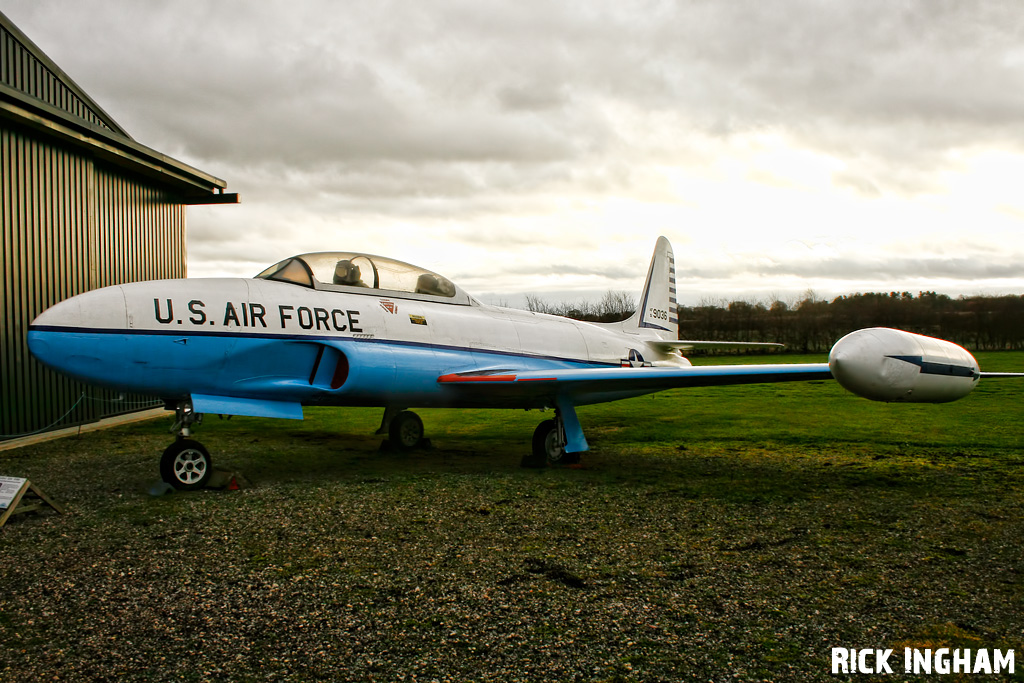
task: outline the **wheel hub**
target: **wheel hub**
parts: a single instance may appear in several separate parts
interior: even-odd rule
[[[202,454],[195,450],[190,449],[182,452],[177,455],[174,461],[174,472],[176,477],[182,482],[186,484],[192,484],[196,483],[202,479],[206,472],[207,466],[206,461]]]
[[[421,436],[420,431],[415,423],[410,420],[401,426],[400,432],[403,445],[412,446],[418,442]]]

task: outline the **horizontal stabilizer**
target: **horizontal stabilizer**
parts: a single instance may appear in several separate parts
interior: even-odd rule
[[[193,394],[191,398],[194,412],[201,413],[276,418],[303,419],[303,413],[301,404],[296,402],[288,402],[259,399],[243,398]]]

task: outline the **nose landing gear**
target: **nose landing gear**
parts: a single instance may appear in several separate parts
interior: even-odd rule
[[[161,478],[177,490],[195,490],[205,487],[213,471],[212,460],[208,451],[201,443],[190,438],[193,426],[202,423],[202,413],[195,413],[190,402],[182,402],[175,405],[176,421],[171,430],[178,435],[178,439],[164,451],[160,463]]]

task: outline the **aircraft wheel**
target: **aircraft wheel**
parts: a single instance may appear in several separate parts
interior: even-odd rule
[[[563,449],[557,445],[557,424],[555,420],[545,420],[539,424],[534,433],[532,441],[532,448],[534,457],[538,460],[542,458],[554,462],[558,462],[564,453]]]
[[[580,460],[580,454],[565,452],[564,447],[558,444],[558,429],[556,420],[544,420],[535,430],[532,443],[533,461],[542,463],[546,461],[552,464],[577,464]]]
[[[204,487],[212,473],[212,460],[207,450],[199,442],[188,439],[179,439],[165,450],[161,458],[160,469],[163,480],[179,490],[195,490]]]
[[[401,449],[408,450],[416,447],[423,442],[424,428],[421,418],[415,413],[410,411],[403,411],[394,416],[389,426],[389,438],[391,443]]]

